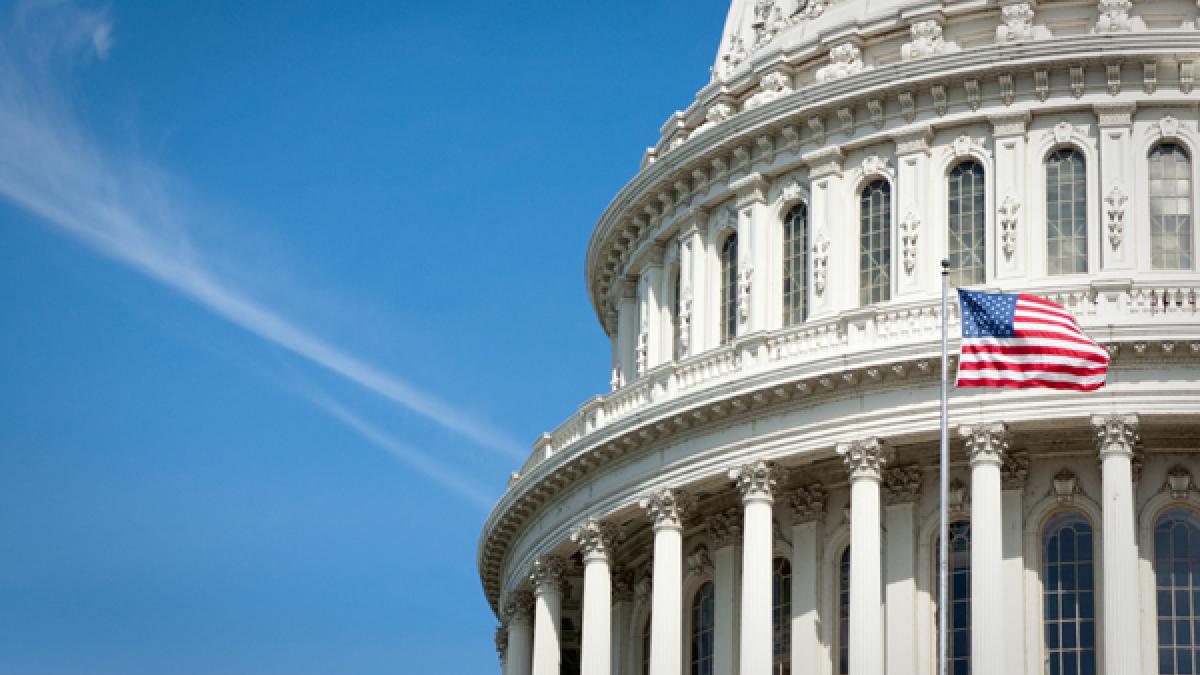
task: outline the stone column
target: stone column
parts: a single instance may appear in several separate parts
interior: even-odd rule
[[[939,289],[940,279],[936,274],[921,273],[937,266],[945,247],[946,235],[945,226],[937,227],[945,217],[935,217],[932,195],[928,185],[929,144],[933,131],[926,125],[897,134],[894,138],[897,159],[895,192],[896,196],[893,223],[895,230],[892,268],[896,281],[894,285],[897,298],[919,293],[931,293]]]
[[[642,499],[640,505],[653,520],[654,529],[650,675],[680,675],[682,668],[683,643],[682,636],[682,575],[683,565],[682,542],[683,520],[692,507],[693,501],[689,494],[677,489],[665,488]]]
[[[1027,125],[1030,115],[1027,111],[1008,113],[991,117],[994,146],[995,180],[995,224],[992,235],[987,242],[987,253],[990,263],[994,260],[995,279],[1023,278],[1030,268],[1030,260],[1045,260],[1044,236],[1035,236],[1033,228],[1044,221],[1044,214],[1037,214],[1027,196],[1026,181],[1030,180],[1025,162]],[[1035,269],[1044,269],[1044,263],[1040,263]]]
[[[744,511],[740,659],[740,675],[770,675],[773,659],[772,603],[773,519],[773,495],[780,478],[780,472],[773,462],[758,460],[730,470],[728,477],[737,484],[742,495]]]
[[[530,578],[535,590],[533,653],[532,675],[559,675],[561,662],[561,642],[560,638],[561,622],[562,587],[566,566],[566,560],[556,555],[547,555],[535,561]]]
[[[532,671],[532,656],[533,636],[532,625],[535,600],[532,593],[528,591],[517,591],[510,595],[503,609],[503,617],[507,630],[507,649],[504,661],[503,675],[530,675]]]
[[[805,158],[810,167],[811,194],[810,215],[810,269],[809,298],[810,318],[815,319],[830,316],[843,309],[857,306],[857,297],[852,305],[848,294],[856,293],[857,285],[854,275],[857,268],[857,254],[857,238],[834,237],[834,232],[840,232],[842,227],[844,194],[842,174],[843,154],[838,146],[828,146],[810,154]]]
[[[848,471],[851,487],[851,540],[849,582],[849,675],[879,675],[884,672],[881,560],[880,483],[883,469],[892,457],[892,450],[876,437],[837,445],[837,451],[843,458]]]
[[[626,280],[619,283],[619,291],[620,295],[617,310],[617,324],[618,386],[622,386],[632,383],[636,378],[636,345],[639,328],[637,319],[638,315],[636,293],[637,285],[635,281]]]
[[[714,597],[714,636],[713,675],[734,675],[737,655],[737,607],[736,603],[738,586],[738,546],[741,542],[742,532],[742,517],[739,509],[732,508],[707,518],[706,526],[713,549]]]
[[[1107,675],[1134,675],[1140,672],[1140,618],[1138,592],[1137,547],[1133,501],[1133,477],[1131,464],[1139,421],[1137,415],[1094,415],[1091,421],[1095,434],[1102,472],[1102,526],[1103,554],[1101,559],[1104,628],[1103,645],[1103,672]]]
[[[972,672],[976,675],[1005,675],[1005,657],[1008,648],[1003,617],[1003,562],[1002,549],[1003,537],[1001,468],[1008,445],[1008,430],[1004,424],[996,422],[959,426],[959,434],[965,441],[965,449],[971,464],[971,533],[970,552],[971,574],[971,656]]]
[[[920,496],[922,474],[918,466],[909,465],[886,470],[883,475],[884,512],[886,537],[885,601],[886,629],[886,661],[888,673],[912,673],[916,669],[915,594],[916,567],[915,562],[916,538],[914,530],[914,504]]]
[[[739,253],[738,270],[739,282],[739,316],[746,319],[739,319],[739,336],[772,328],[768,315],[768,300],[771,290],[768,283],[771,251],[779,249],[772,248],[768,232],[769,225],[766,210],[766,195],[769,183],[761,174],[752,173],[734,182],[730,187],[737,193],[736,206],[738,214],[737,226]]]
[[[1025,648],[1026,642],[1025,611],[1024,517],[1023,496],[1029,470],[1029,459],[1027,453],[1006,452],[1001,470],[1003,535],[1002,540],[1002,582],[1004,625],[1003,631],[1007,638],[1004,669],[1006,673],[1020,673],[1025,666]]]
[[[619,539],[619,531],[613,524],[603,521],[589,520],[572,534],[572,541],[580,545],[584,566],[581,650],[582,675],[612,675],[611,655],[612,645],[612,582],[610,568],[610,556]]]
[[[615,567],[612,576],[612,623],[611,633],[613,637],[610,662],[613,666],[614,671],[621,672],[629,658],[629,646],[634,638],[632,631],[632,615],[634,592],[634,578],[631,571]]]
[[[826,492],[822,484],[815,483],[791,492],[790,499],[793,516],[792,539],[791,653],[792,657],[791,675],[805,675],[818,671],[820,648],[818,628],[819,530],[820,520],[824,513]]]
[[[1097,210],[1101,216],[1098,247],[1088,247],[1099,252],[1100,272],[1117,271],[1127,276],[1136,265],[1134,223],[1141,219],[1134,218],[1134,165],[1146,161],[1144,154],[1135,157],[1132,138],[1132,117],[1135,110],[1135,104],[1098,105],[1094,107],[1099,129],[1101,208]]]

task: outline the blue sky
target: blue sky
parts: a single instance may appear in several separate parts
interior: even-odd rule
[[[650,2],[114,2],[19,1],[0,10],[0,349],[0,673],[456,673],[494,671],[493,626],[474,568],[481,521],[533,440],[607,385],[609,348],[586,298],[581,264],[590,229],[670,112],[688,104],[706,80],[728,3]]]

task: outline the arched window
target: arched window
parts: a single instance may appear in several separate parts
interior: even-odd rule
[[[891,255],[891,187],[889,182],[883,179],[875,179],[866,185],[861,192],[860,209],[860,302],[864,305],[887,301],[890,297]]]
[[[1160,143],[1150,152],[1148,165],[1152,268],[1156,270],[1191,269],[1193,265],[1192,200],[1192,169],[1190,159],[1185,149],[1177,143]]]
[[[772,604],[773,660],[772,675],[789,675],[791,671],[790,649],[791,633],[791,594],[792,572],[790,563],[785,557],[775,557],[773,563],[772,590]]]
[[[722,245],[720,253],[721,273],[721,304],[720,309],[721,331],[721,343],[724,344],[736,336],[737,324],[738,282],[738,245],[736,233],[730,233]]]
[[[948,598],[950,609],[947,628],[948,638],[948,675],[966,675],[970,674],[971,610],[970,544],[971,540],[970,522],[965,521],[949,523],[949,541],[947,566],[949,575]],[[940,536],[934,542],[935,587],[934,594],[936,606],[940,585],[940,571],[937,561],[940,542]],[[935,613],[935,625],[939,617]]]
[[[714,623],[714,588],[712,582],[705,582],[695,593],[692,606],[691,665],[690,671],[691,675],[713,675]]]
[[[838,601],[837,624],[837,675],[848,675],[849,600],[850,562],[850,547],[847,546],[840,557],[838,572]]]
[[[1172,675],[1183,673],[1197,673],[1200,666],[1200,637],[1196,634],[1200,626],[1200,519],[1193,510],[1182,508],[1172,508],[1159,516],[1154,529],[1154,562],[1157,596],[1159,674]]]
[[[1074,148],[1062,148],[1053,152],[1045,161],[1047,248],[1047,265],[1049,275],[1087,273],[1087,192],[1085,163],[1082,154]]]
[[[651,615],[647,614],[640,637],[641,645],[641,675],[649,675],[650,671],[651,645]]]
[[[1053,517],[1044,526],[1042,537],[1042,568],[1044,629],[1047,670],[1048,675],[1094,675],[1097,671],[1095,652],[1095,607],[1093,541],[1093,527],[1083,516],[1076,512],[1066,512]]]
[[[966,160],[954,166],[949,173],[947,181],[948,215],[948,239],[947,254],[950,264],[949,283],[954,286],[964,286],[983,283],[985,279],[985,258],[986,242],[985,227],[986,191],[983,165],[974,160]]]
[[[784,219],[783,230],[783,322],[785,326],[803,322],[807,314],[806,282],[807,278],[808,217],[806,204],[800,203],[790,209]]]

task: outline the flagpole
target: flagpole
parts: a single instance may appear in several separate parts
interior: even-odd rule
[[[939,497],[940,513],[940,529],[938,559],[939,580],[938,597],[938,629],[939,675],[946,675],[948,647],[947,642],[947,623],[950,612],[948,602],[948,552],[949,548],[948,533],[949,528],[948,517],[949,458],[948,435],[948,329],[947,304],[949,260],[944,258],[941,262],[941,367],[940,390],[940,493]]]

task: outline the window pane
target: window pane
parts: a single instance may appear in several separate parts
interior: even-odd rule
[[[773,675],[790,675],[791,665],[790,657],[791,623],[791,564],[785,557],[775,557],[773,564],[773,576],[772,580],[773,596],[772,614],[773,644]]]
[[[1173,508],[1159,516],[1154,530],[1157,615],[1159,657],[1159,673],[1194,673],[1199,649],[1195,628],[1197,619],[1195,598],[1200,591],[1200,575],[1196,572],[1200,564],[1200,519],[1191,509]]]
[[[1045,165],[1046,195],[1047,264],[1049,275],[1087,273],[1086,188],[1086,174],[1083,156],[1074,148],[1064,148],[1056,151],[1047,158]]]
[[[721,305],[720,309],[721,325],[721,341],[723,345],[736,336],[737,321],[738,287],[738,245],[736,232],[727,237],[721,249]]]
[[[1190,157],[1182,146],[1174,143],[1161,143],[1151,151],[1148,161],[1150,178],[1148,182],[1152,269],[1176,270],[1192,268],[1193,235],[1192,230],[1192,174]]]
[[[1056,515],[1046,523],[1042,536],[1042,567],[1045,647],[1051,672],[1063,675],[1095,675],[1095,623],[1091,526],[1080,514],[1071,512]]]
[[[890,297],[891,251],[891,186],[886,180],[876,179],[863,188],[860,200],[860,302],[864,305],[887,301]]]
[[[783,259],[783,309],[784,325],[792,325],[802,322],[806,317],[806,299],[808,232],[807,206],[802,203],[792,208],[785,217],[783,235],[784,240]]]
[[[693,598],[692,608],[691,675],[708,675],[712,672],[713,662],[714,602],[714,588],[712,582],[706,582],[697,591]]]
[[[949,576],[948,599],[951,609],[947,628],[948,636],[948,672],[970,674],[970,642],[971,638],[970,607],[970,547],[971,531],[969,522],[960,521],[949,524],[948,570]],[[940,586],[940,570],[935,559],[935,626],[940,612],[936,595]],[[934,540],[934,551],[939,551],[940,537]],[[940,659],[940,648],[937,655]]]
[[[956,165],[950,172],[948,178],[948,240],[947,256],[950,262],[950,274],[949,281],[952,286],[963,286],[983,283],[985,279],[985,186],[983,166],[975,161],[969,160]]]

